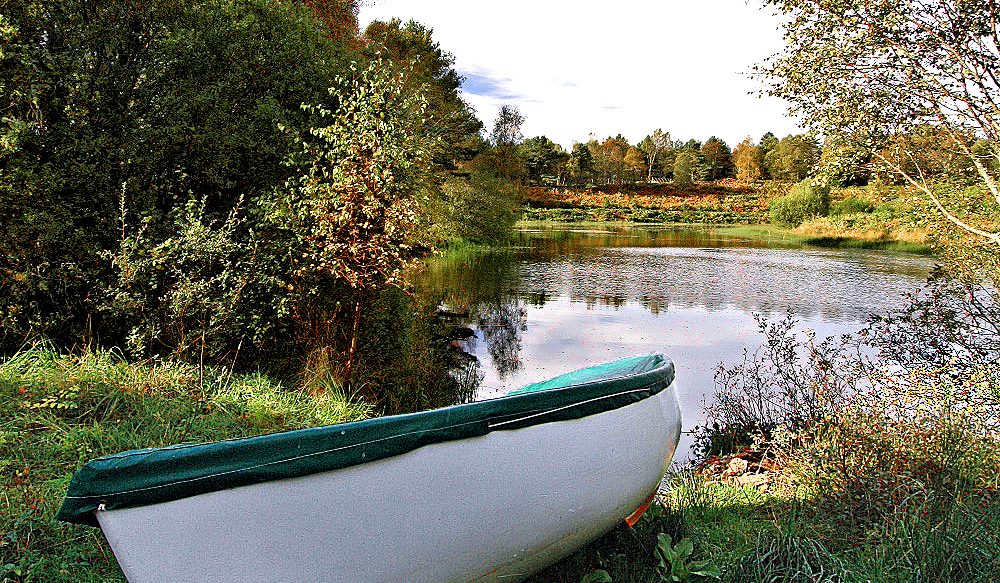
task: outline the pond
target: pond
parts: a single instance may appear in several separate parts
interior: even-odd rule
[[[715,393],[714,374],[721,362],[730,367],[762,343],[755,315],[778,319],[790,313],[798,322],[798,330],[814,330],[820,337],[855,332],[863,327],[869,314],[900,306],[905,293],[919,288],[933,266],[932,258],[887,252],[782,246],[697,229],[613,227],[600,229],[558,228],[520,231],[513,247],[498,252],[456,251],[433,259],[416,283],[420,294],[438,305],[452,328],[452,346],[476,357],[468,360],[471,376],[479,381],[475,399],[498,397],[515,388],[587,366],[629,356],[661,352],[673,359],[686,432],[703,420],[703,406]],[[678,459],[688,456],[692,437],[686,434],[678,451]]]

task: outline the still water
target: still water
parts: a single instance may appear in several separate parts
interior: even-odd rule
[[[714,374],[721,363],[730,367],[762,343],[755,315],[779,318],[789,313],[797,319],[799,330],[812,330],[821,336],[855,332],[863,327],[869,314],[900,306],[904,294],[916,290],[932,269],[931,258],[877,251],[781,247],[701,230],[625,227],[595,230],[555,229],[521,231],[511,250],[483,253],[454,253],[433,259],[417,283],[419,291],[454,319],[454,346],[476,357],[469,362],[479,380],[476,400],[497,397],[518,387],[587,366],[628,356],[662,352],[674,360],[685,431],[702,421],[704,404],[715,394]],[[677,457],[685,457],[692,441],[687,435],[682,442]]]

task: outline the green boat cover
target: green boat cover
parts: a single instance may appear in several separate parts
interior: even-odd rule
[[[220,490],[334,470],[406,453],[426,445],[484,435],[493,431],[513,430],[550,422],[576,419],[626,406],[656,394],[674,382],[674,364],[661,354],[624,359],[566,374],[544,382],[529,385],[500,398],[415,413],[225,441],[129,451],[92,460],[83,466],[73,477],[57,518],[63,521],[98,526],[94,513],[100,506],[108,510],[154,504]]]

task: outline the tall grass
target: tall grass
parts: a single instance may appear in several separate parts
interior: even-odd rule
[[[882,542],[872,552],[861,556],[856,567],[859,579],[882,583],[925,581],[984,583],[995,581],[1000,569],[1000,503],[980,492],[953,499],[945,499],[925,493],[913,496],[900,504],[896,511],[872,532],[872,538]]]
[[[234,375],[224,368],[203,368],[172,361],[128,363],[115,351],[96,351],[75,355],[60,354],[50,346],[40,345],[0,362],[0,581],[124,581],[108,547],[98,529],[60,523],[53,520],[73,472],[89,459],[130,449],[233,438],[361,419],[371,415],[371,407],[346,398],[335,385],[313,386],[308,389],[286,387],[260,374]]]
[[[821,541],[815,538],[795,536],[786,530],[782,530],[776,535],[760,533],[752,550],[740,559],[727,580],[733,583],[845,583],[851,580],[849,573],[840,559]]]

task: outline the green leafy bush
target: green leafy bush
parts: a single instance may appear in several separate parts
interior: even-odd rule
[[[792,227],[797,226],[808,218],[827,215],[830,210],[830,187],[814,185],[807,179],[795,184],[788,194],[772,201],[769,211],[771,221],[776,224]]]
[[[453,179],[446,182],[441,189],[446,206],[450,229],[456,235],[469,241],[488,242],[498,242],[508,240],[513,232],[513,225],[520,216],[519,192],[516,185],[500,178],[485,170],[475,170],[469,179]]]
[[[112,261],[117,277],[111,286],[108,300],[103,309],[107,317],[122,319],[128,328],[127,345],[135,354],[146,356],[164,353],[195,360],[217,362],[228,353],[232,356],[246,339],[248,350],[253,342],[262,340],[268,331],[275,328],[282,311],[269,303],[247,302],[253,295],[249,292],[259,286],[262,270],[245,235],[243,210],[237,206],[224,220],[212,221],[206,216],[204,200],[190,200],[174,216],[174,231],[161,234],[162,239],[154,238],[148,223],[136,233],[126,235]]]
[[[580,583],[613,583],[613,580],[608,572],[603,569],[598,569],[581,576]]]

